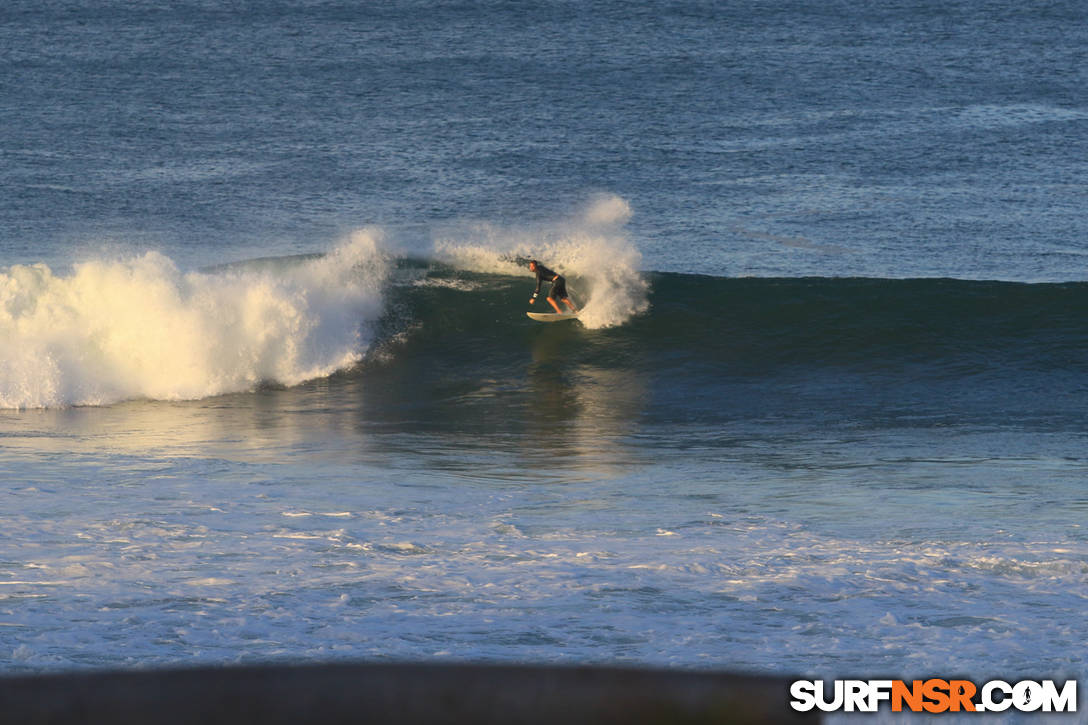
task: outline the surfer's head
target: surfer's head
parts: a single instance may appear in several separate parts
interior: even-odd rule
[[[537,265],[538,267],[538,262],[535,260],[530,260],[529,263],[529,269],[532,271],[536,271]]]

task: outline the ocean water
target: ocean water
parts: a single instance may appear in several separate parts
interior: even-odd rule
[[[15,0],[0,11],[0,672],[343,659],[633,664],[840,677],[1074,678],[1088,674],[1088,214],[1088,31],[1082,3],[741,1],[264,2]],[[566,274],[581,319],[545,326],[528,320],[532,257]]]

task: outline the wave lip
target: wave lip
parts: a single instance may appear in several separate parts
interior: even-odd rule
[[[265,381],[293,385],[349,366],[366,351],[366,324],[380,316],[388,262],[380,250],[376,232],[362,231],[322,258],[284,261],[279,265],[182,273],[170,258],[156,252],[121,261],[93,261],[76,265],[70,274],[60,276],[44,264],[0,269],[0,408],[15,409],[107,404],[137,398],[180,400],[248,390]]]
[[[472,230],[468,239],[453,237],[436,240],[432,254],[439,260],[447,262],[460,269],[482,273],[529,276],[527,260],[536,259],[568,278],[568,290],[581,309],[580,323],[590,329],[616,327],[648,309],[649,285],[640,271],[642,255],[626,234],[624,228],[632,213],[627,201],[617,195],[603,194],[593,198],[586,208],[572,218],[540,229],[483,227]]]

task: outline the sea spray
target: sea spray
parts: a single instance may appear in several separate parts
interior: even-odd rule
[[[627,201],[615,195],[599,195],[589,202],[582,212],[571,219],[535,228],[500,228],[490,225],[478,225],[467,231],[434,241],[434,253],[437,258],[460,268],[478,272],[529,275],[524,260],[534,258],[567,277],[569,291],[582,309],[579,319],[584,326],[595,329],[620,325],[648,308],[649,285],[640,273],[641,253],[626,235],[625,226],[632,213]]]
[[[388,262],[379,246],[379,233],[364,229],[319,259],[283,260],[280,264],[223,268],[213,272],[181,272],[170,258],[154,251],[127,260],[93,261],[77,264],[69,274],[59,274],[43,264],[0,269],[0,409],[107,404],[132,398],[191,399],[250,389],[264,381],[292,385],[350,366],[366,350],[366,324],[380,316]]]

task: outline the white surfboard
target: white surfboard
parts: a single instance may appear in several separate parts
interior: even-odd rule
[[[534,320],[542,322],[555,322],[563,320],[575,319],[578,317],[578,313],[565,313],[561,314],[557,313],[546,313],[526,312],[527,316]]]

